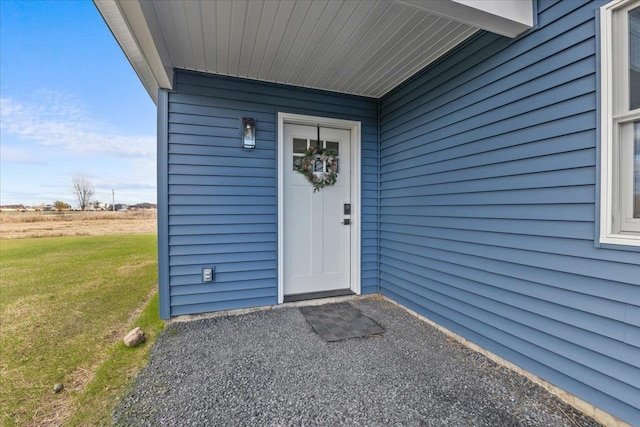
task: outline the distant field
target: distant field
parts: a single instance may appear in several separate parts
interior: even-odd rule
[[[76,236],[88,236],[117,234],[156,233],[156,210],[143,210],[142,211],[108,212],[0,212],[0,239],[13,239],[47,237]]]
[[[0,378],[0,426],[81,425],[110,425],[110,414],[119,396],[139,367],[145,363],[149,345],[162,327],[158,317],[157,296],[144,317],[139,318],[140,311],[146,306],[157,288],[156,236],[152,234],[122,235],[3,240],[0,244],[0,256],[2,271],[0,278]],[[134,349],[125,348],[120,339],[137,319],[150,338],[146,346]],[[57,382],[64,385],[63,391],[56,394],[52,389]],[[27,222],[11,222],[22,225],[31,224]],[[71,225],[60,219],[61,224]]]

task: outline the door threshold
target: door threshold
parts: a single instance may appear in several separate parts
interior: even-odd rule
[[[357,295],[350,289],[340,289],[338,290],[334,290],[318,292],[313,292],[297,294],[287,295],[284,296],[284,303],[295,302],[309,300],[335,297]]]

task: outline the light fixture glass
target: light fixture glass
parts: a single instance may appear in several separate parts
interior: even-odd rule
[[[255,120],[256,119],[252,118],[242,117],[242,148],[249,149],[255,149]]]

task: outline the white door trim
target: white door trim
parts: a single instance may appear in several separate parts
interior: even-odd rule
[[[351,233],[351,290],[358,295],[361,293],[361,180],[361,122],[353,121],[278,112],[278,141],[277,158],[278,198],[278,273],[278,304],[283,303],[284,299],[284,172],[284,124],[296,124],[346,129],[351,131],[351,223],[350,229]]]

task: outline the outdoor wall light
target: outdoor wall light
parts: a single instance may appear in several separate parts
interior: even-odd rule
[[[255,149],[255,119],[251,118],[243,117],[242,120],[242,148],[249,149]]]

